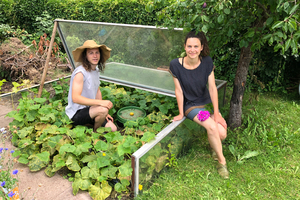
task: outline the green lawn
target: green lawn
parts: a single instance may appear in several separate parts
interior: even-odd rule
[[[150,188],[143,189],[140,194],[136,199],[142,200],[155,199],[171,200],[176,199],[250,199],[300,199],[300,107],[300,97],[297,93],[293,95],[263,94],[246,93],[244,97],[243,108],[243,126],[236,130],[229,130],[227,139],[223,143],[224,153],[230,173],[230,177],[227,181],[220,178],[216,169],[216,162],[211,158],[208,141],[206,135],[199,135],[188,152],[184,152],[177,160],[177,167],[165,168],[156,179],[154,179]],[[223,113],[228,113],[229,105],[228,101]],[[227,99],[231,98],[229,93]],[[249,156],[243,158],[242,155]]]

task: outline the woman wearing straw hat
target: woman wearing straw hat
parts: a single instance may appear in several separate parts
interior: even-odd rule
[[[101,92],[99,88],[100,83],[99,76],[99,70],[103,71],[105,67],[105,62],[110,56],[110,51],[112,50],[105,45],[98,45],[94,40],[88,40],[84,42],[83,46],[79,47],[72,51],[73,57],[76,62],[81,62],[82,64],[74,70],[71,77],[70,86],[68,97],[68,104],[65,110],[69,118],[73,121],[73,125],[83,125],[92,124],[95,132],[99,127],[111,127],[112,131],[116,131],[117,129],[116,125],[113,122],[113,118],[107,113],[113,106],[112,102],[108,100],[102,100],[102,96]]]

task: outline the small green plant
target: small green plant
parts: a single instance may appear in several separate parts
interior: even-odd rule
[[[18,92],[23,88],[27,88],[30,87],[31,83],[30,80],[23,80],[21,84],[16,82],[12,82],[12,83],[14,87],[13,86],[11,96],[12,102],[12,106],[14,110],[13,95],[14,94]]]
[[[179,165],[178,164],[175,154],[171,154],[171,150],[170,150],[172,145],[170,144],[168,144],[169,152],[169,154],[167,158],[168,162],[167,161],[166,166],[175,168]]]
[[[1,88],[4,82],[5,84],[6,80],[4,79],[2,80],[0,80],[0,94],[1,92]]]
[[[229,147],[228,147],[233,156],[237,159],[237,163],[242,164],[245,160],[246,159],[257,156],[260,154],[258,151],[249,151],[251,150],[246,151],[243,155],[239,154],[237,150],[235,149],[233,145],[229,145]]]
[[[19,170],[13,170],[15,159],[13,156],[15,151],[4,147],[3,146],[10,135],[8,135],[8,133],[5,128],[1,128],[0,131],[0,139],[1,143],[0,148],[0,199],[8,200],[15,195],[16,195],[16,191],[12,191],[16,188],[16,184],[18,181],[17,177],[18,171]]]

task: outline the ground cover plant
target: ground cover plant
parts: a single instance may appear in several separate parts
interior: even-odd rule
[[[151,187],[143,189],[137,199],[139,200],[150,199],[229,199],[300,199],[300,194],[299,190],[300,184],[300,173],[299,169],[300,149],[299,145],[300,139],[300,127],[299,123],[300,119],[300,103],[299,94],[293,95],[283,96],[279,94],[271,93],[259,94],[247,91],[245,95],[243,111],[243,126],[235,130],[229,130],[227,139],[223,142],[224,156],[226,157],[228,168],[230,172],[230,178],[226,180],[221,179],[217,173],[216,167],[216,163],[211,156],[206,134],[199,134],[195,139],[189,150],[185,152],[182,156],[176,159],[176,166],[165,168],[159,176],[151,181]],[[226,114],[226,109],[227,105],[223,111]],[[227,97],[231,94],[229,90]]]
[[[111,132],[109,128],[99,128],[96,132],[92,132],[92,128],[81,126],[72,127],[69,120],[64,111],[67,93],[67,80],[60,80],[61,84],[53,83],[56,94],[50,98],[50,93],[44,90],[41,98],[37,98],[29,94],[29,91],[23,92],[17,108],[7,115],[15,119],[10,124],[9,128],[12,133],[12,144],[18,148],[14,151],[14,156],[18,156],[18,161],[23,164],[27,164],[31,171],[38,171],[43,169],[49,177],[53,176],[58,170],[67,170],[69,179],[72,183],[73,193],[75,196],[79,190],[88,190],[93,199],[105,199],[114,191],[120,193],[130,193],[130,178],[132,174],[130,155],[140,147],[154,138],[157,133],[170,123],[171,118],[176,99],[166,96],[128,88],[118,87],[117,85],[104,83],[101,88],[103,99],[110,99],[114,104],[114,109],[112,109],[110,114],[114,116],[119,108],[129,105],[135,105],[145,110],[148,115],[144,118],[139,118],[135,121],[127,121],[119,131]],[[37,89],[32,89],[32,93],[37,93]]]

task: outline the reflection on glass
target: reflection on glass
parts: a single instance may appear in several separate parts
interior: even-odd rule
[[[61,21],[58,26],[63,33],[63,36],[68,48],[69,52],[72,52],[77,47],[82,45],[87,40],[95,40],[97,43],[106,45],[112,49],[111,53],[111,57],[107,62],[116,62],[139,66],[151,68],[165,67],[169,65],[170,60],[179,56],[183,50],[183,44],[184,38],[183,31],[177,30],[158,29],[148,26],[142,26],[116,25],[101,23],[97,24],[81,22],[71,22]]]

